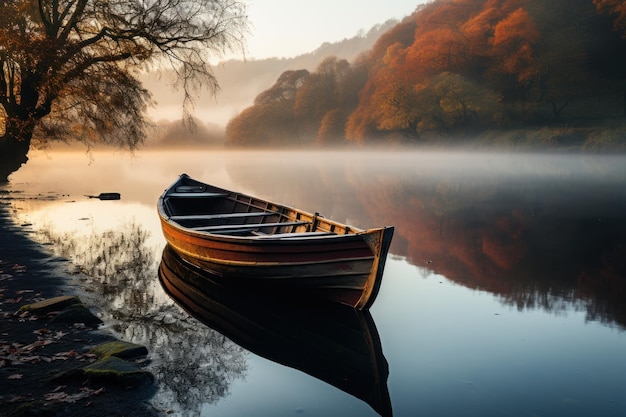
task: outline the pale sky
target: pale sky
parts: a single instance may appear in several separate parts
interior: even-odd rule
[[[248,49],[247,57],[258,59],[274,57],[292,57],[315,50],[324,42],[335,42],[356,36],[359,30],[367,31],[373,26],[389,19],[399,20],[412,13],[419,4],[427,2],[423,0],[267,0],[246,0],[251,28],[247,43]]]

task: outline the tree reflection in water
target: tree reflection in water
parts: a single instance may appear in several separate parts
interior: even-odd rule
[[[160,390],[155,402],[157,406],[182,416],[199,416],[203,404],[213,403],[228,395],[231,382],[244,377],[247,370],[246,351],[219,333],[200,324],[172,302],[163,292],[156,278],[159,260],[155,255],[160,250],[148,244],[149,233],[133,221],[115,229],[102,232],[92,230],[90,234],[56,233],[52,227],[43,228],[42,234],[60,256],[70,259],[77,269],[77,276],[91,304],[100,309],[99,313],[103,318],[122,339],[145,345],[149,348],[152,363],[150,369],[156,376]]]
[[[572,310],[585,312],[587,319],[626,329],[626,244],[626,195],[624,191],[626,170],[623,158],[598,155],[457,153],[433,152],[399,154],[394,152],[363,155],[357,158],[354,154],[336,155],[331,160],[326,154],[309,162],[299,158],[298,176],[306,181],[308,187],[301,187],[302,181],[284,181],[285,176],[292,175],[291,164],[256,175],[265,169],[267,158],[228,159],[227,170],[240,184],[271,200],[278,200],[297,207],[319,209],[323,215],[358,226],[377,224],[394,225],[395,230],[391,253],[422,269],[424,277],[434,272],[468,288],[492,293],[504,304],[520,311],[540,309],[557,315]],[[320,210],[320,199],[328,199]]]

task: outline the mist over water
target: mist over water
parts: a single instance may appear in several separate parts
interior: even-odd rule
[[[149,346],[160,388],[154,403],[181,415],[377,415],[366,403],[314,377],[255,355],[185,313],[163,292],[156,274],[164,245],[155,208],[158,195],[183,172],[202,181],[298,207],[361,228],[392,225],[396,228],[379,298],[370,310],[389,369],[387,385],[395,415],[481,415],[626,416],[626,405],[621,394],[626,383],[626,364],[622,358],[626,347],[626,215],[626,157],[605,155],[415,151],[392,152],[200,151],[142,152],[132,157],[114,153],[95,153],[91,161],[83,153],[57,152],[32,154],[29,163],[11,177],[6,191],[18,222],[31,224],[33,238],[54,243],[50,247],[73,262],[67,266],[82,271],[78,285],[91,292],[107,324],[125,339]],[[123,200],[106,202],[83,197],[104,192],[120,192]]]

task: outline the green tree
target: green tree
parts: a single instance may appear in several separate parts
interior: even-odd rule
[[[150,102],[150,95],[137,79],[138,72],[168,65],[176,71],[179,86],[184,90],[184,112],[189,117],[195,92],[206,87],[215,93],[219,88],[211,70],[210,59],[223,53],[244,48],[243,39],[247,29],[246,9],[243,3],[233,0],[0,0],[0,144],[0,180],[6,180],[7,176],[27,161],[27,153],[33,140],[76,140],[88,143],[99,141],[133,149],[144,140],[146,126],[145,111]]]
[[[377,110],[375,113],[377,121],[377,128],[382,131],[391,132],[397,132],[407,137],[413,137],[417,135],[417,127],[424,117],[431,112],[433,106],[423,100],[426,96],[422,94],[425,88],[425,84],[419,84],[411,85],[407,83],[399,82],[395,78],[390,78],[384,89],[380,88],[374,96],[374,100]]]
[[[498,106],[498,96],[485,87],[466,79],[461,75],[450,73],[441,73],[430,81],[429,86],[424,93],[432,97],[429,101],[436,103],[436,108],[431,111],[431,116],[441,123],[444,129],[460,129],[464,130],[476,128],[492,120]]]

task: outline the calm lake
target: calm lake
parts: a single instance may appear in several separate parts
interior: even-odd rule
[[[100,152],[91,158],[80,152],[32,153],[30,162],[11,177],[6,189],[16,218],[33,237],[67,260],[77,284],[111,330],[123,339],[148,346],[159,389],[151,403],[157,408],[179,416],[376,416],[380,414],[399,416],[626,416],[626,156],[441,152],[236,152],[203,150],[166,152],[146,151],[133,156]],[[379,296],[370,311],[360,314],[344,309],[298,308],[273,305],[261,298],[243,303],[236,301],[218,317],[210,309],[202,317],[192,317],[163,291],[157,273],[165,245],[156,211],[156,201],[161,192],[183,172],[209,183],[287,204],[362,228],[393,225],[395,232]],[[357,368],[381,370],[378,379],[370,373],[346,374],[346,352],[359,342],[366,355],[347,359]],[[121,201],[103,201],[84,197],[105,192],[121,192]]]

